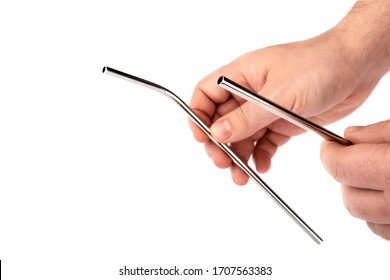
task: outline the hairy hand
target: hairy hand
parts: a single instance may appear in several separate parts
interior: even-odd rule
[[[199,82],[194,91],[190,105],[195,112],[210,126],[213,137],[219,142],[230,143],[231,147],[244,161],[248,161],[252,155],[257,171],[266,172],[270,167],[271,159],[279,146],[283,145],[293,136],[302,133],[301,129],[256,106],[237,97],[217,86],[217,79],[223,75],[294,112],[300,114],[321,125],[329,123],[346,116],[362,104],[380,79],[379,75],[366,71],[356,63],[355,58],[344,45],[343,38],[337,31],[331,30],[319,36],[305,41],[269,47],[251,52],[241,56],[229,64],[215,71]],[[230,159],[208,139],[206,135],[195,125],[190,123],[195,139],[204,144],[207,153],[216,165],[221,168],[226,168],[230,167],[233,180],[236,184],[243,185],[248,181],[248,176],[232,163]]]

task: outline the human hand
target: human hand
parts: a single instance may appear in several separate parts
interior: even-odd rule
[[[258,172],[266,172],[270,167],[271,159],[279,146],[283,145],[293,136],[302,133],[301,129],[256,106],[237,97],[217,86],[217,79],[223,75],[262,95],[288,109],[307,118],[320,125],[330,123],[346,116],[362,104],[382,76],[376,72],[365,68],[365,64],[361,62],[357,63],[357,57],[347,48],[342,35],[335,30],[331,30],[321,35],[305,41],[269,47],[248,53],[212,73],[197,84],[191,100],[190,106],[211,128],[212,136],[219,142],[229,143],[234,151],[246,162],[252,156]],[[230,167],[233,180],[237,185],[245,185],[249,177],[236,166],[232,162],[217,146],[212,143],[202,131],[191,123],[191,128],[197,141],[204,143],[206,151],[217,167],[224,168]]]
[[[321,151],[321,158],[325,168],[337,181],[341,182],[341,186],[344,203],[350,214],[355,217],[366,221],[369,228],[378,235],[390,241],[390,119],[379,123],[364,127],[349,127],[345,132],[345,137],[351,141],[355,145],[347,146],[343,146],[331,141],[326,141],[322,144]]]

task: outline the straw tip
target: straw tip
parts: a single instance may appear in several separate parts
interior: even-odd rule
[[[219,85],[224,82],[225,78],[224,76],[220,76],[217,81],[218,86]]]
[[[104,74],[107,69],[107,66],[104,66],[102,70],[102,74],[103,72]]]

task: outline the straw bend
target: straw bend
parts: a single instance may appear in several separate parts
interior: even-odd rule
[[[104,67],[102,72],[110,75],[130,81],[162,93],[173,100],[176,103],[184,110],[195,124],[199,126],[202,131],[222,150],[232,159],[234,163],[238,166],[251,178],[286,212],[318,245],[323,241],[319,235],[305,223],[306,222],[297,215],[266,183],[259,177],[257,173],[235,154],[228,145],[216,141],[212,136],[209,128],[191,109],[188,105],[175,94],[166,88],[152,82],[109,67]]]

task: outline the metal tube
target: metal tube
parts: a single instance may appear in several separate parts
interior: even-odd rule
[[[175,94],[169,90],[159,85],[144,79],[119,71],[109,67],[103,67],[103,73],[109,74],[147,87],[162,93],[171,99],[181,107],[188,115],[195,124],[221,149],[232,159],[234,163],[238,166],[251,178],[286,212],[317,244],[321,244],[322,240],[320,236],[303,221],[287,204],[260,178],[256,172],[243,161],[232,151],[228,145],[216,141],[212,136],[209,128],[190,108],[190,107]]]
[[[279,105],[261,96],[256,94],[248,89],[237,83],[223,76],[222,76],[217,80],[218,85],[232,93],[239,96],[244,99],[257,105],[266,110],[271,112],[280,117],[306,130],[315,132],[325,139],[333,141],[343,145],[351,145],[352,143],[348,140],[322,127],[299,115],[294,113]]]

